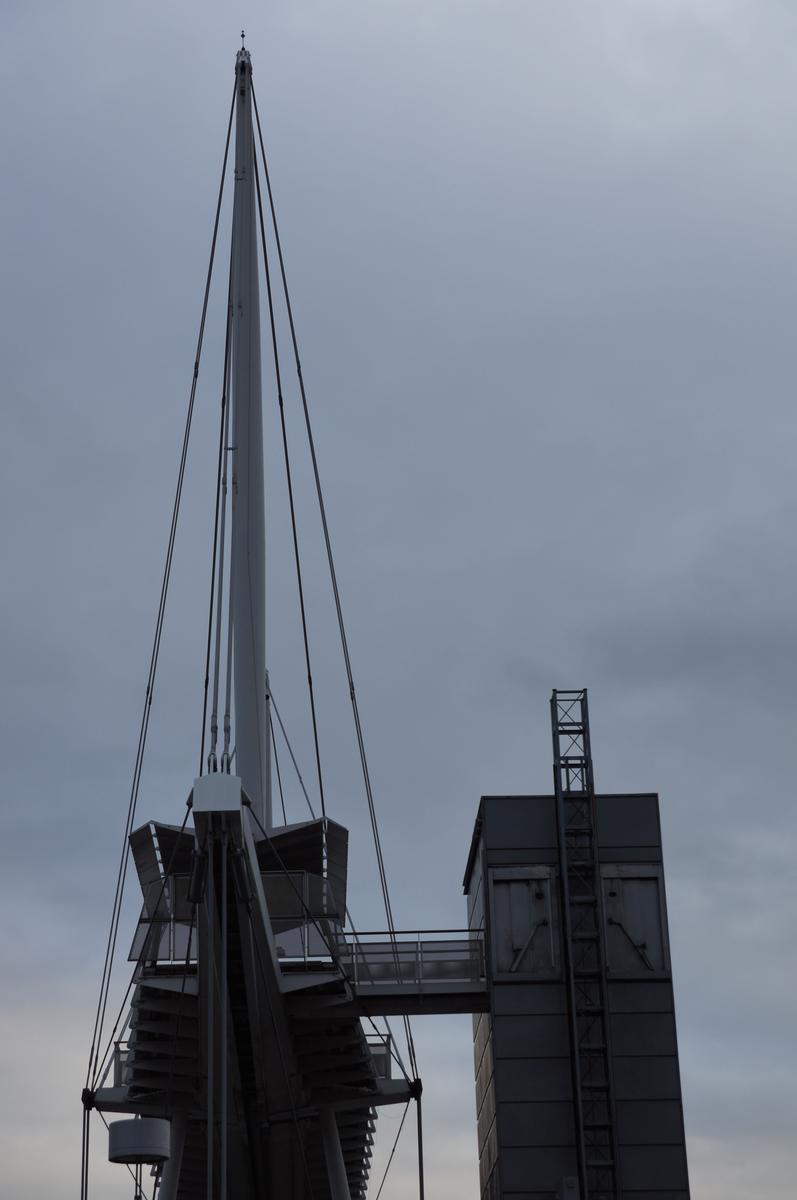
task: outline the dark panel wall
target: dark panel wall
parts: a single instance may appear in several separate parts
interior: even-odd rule
[[[552,959],[545,940],[561,940],[558,916],[558,856],[555,799],[549,796],[482,798],[465,876],[470,928],[484,929],[491,1011],[473,1019],[481,1187],[483,1200],[558,1200],[577,1173],[569,1034],[561,952]],[[656,794],[597,796],[597,829],[608,933],[610,1033],[623,1200],[688,1200],[689,1195],[663,880],[658,801]],[[500,938],[492,924],[502,921]]]

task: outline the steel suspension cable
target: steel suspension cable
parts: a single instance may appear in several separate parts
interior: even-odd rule
[[[270,688],[270,694],[271,704],[277,716],[278,722],[292,763],[311,816],[315,821],[316,815],[306,787],[286,729],[274,697],[273,689]],[[395,1037],[387,1017],[383,1017],[388,1035],[390,1039],[390,1053],[407,1081],[410,1082],[410,1077],[398,1051]],[[345,915],[358,948],[362,951],[362,944],[348,905],[345,905]],[[369,1016],[369,1022],[374,1030],[380,1037],[384,1036]],[[416,1077],[418,1072],[413,1068]]]
[[[395,940],[395,928],[377,819],[351,660],[345,626],[328,522],[310,417],[282,249],[255,91],[252,85],[252,96],[270,211],[291,338],[318,503],[350,697],[360,760],[386,916],[391,934]],[[409,1017],[403,1017],[412,1071],[417,1077],[417,1064]]]
[[[279,725],[303,794],[312,818],[316,820],[316,815],[291,744],[280,713],[274,698],[273,690],[270,692],[272,705],[277,717]]]
[[[278,851],[273,840],[257,816],[256,812],[250,807],[250,816],[259,829],[265,842],[275,857],[282,872],[310,923],[314,925],[334,964],[344,981],[351,985],[353,981],[341,963],[337,952],[330,939],[321,928],[316,917],[293,882],[292,875]],[[395,1040],[387,1018],[383,1016],[387,1029],[387,1034],[382,1033],[375,1024],[370,1015],[367,1019],[376,1033],[384,1043],[387,1038],[390,1044],[386,1047],[401,1071],[407,1083],[412,1083],[403,1062],[395,1047]],[[345,912],[351,926],[357,945],[362,949],[347,906]]]
[[[259,819],[254,809],[250,807],[249,811],[252,819],[260,831],[264,841],[274,856],[281,871],[309,920],[314,926],[322,941],[326,947],[335,966],[345,981],[351,983],[350,978],[341,963],[337,952],[328,936],[324,932],[319,923],[319,918],[314,915],[293,881],[291,872],[289,871],[272,838]]]
[[[174,1104],[173,1086],[176,1058],[184,1007],[186,982],[188,977],[195,926],[197,934],[197,953],[198,951],[198,901],[191,901],[191,917],[188,929],[187,945],[184,959],[182,977],[179,995],[173,1040],[175,1051],[170,1058],[168,1080],[164,1095],[164,1118],[169,1117],[169,1106]],[[197,960],[197,978],[199,971],[199,965]],[[176,915],[176,901],[173,909]]]
[[[379,1200],[388,1174],[393,1161],[409,1108],[410,1101],[407,1101],[389,1157],[385,1170],[376,1195],[375,1200]]]
[[[139,971],[144,961],[149,939],[145,936],[134,966],[133,972],[121,1004],[105,1050],[91,1081],[91,1092],[97,1088],[100,1076],[105,1068],[106,1061],[113,1048],[115,1036],[127,1006],[127,1001],[135,983]],[[190,808],[187,803],[185,815],[178,831],[168,862],[165,866],[160,889],[152,911],[157,914],[160,908],[176,857],[182,835],[185,830],[190,812]]]
[[[229,438],[230,412],[229,395],[228,389],[228,400],[224,431],[224,464],[221,483],[222,491],[220,540],[220,551],[217,594],[213,696],[212,748],[211,753],[215,767],[217,758],[218,732],[218,714],[223,606],[224,568],[224,557],[227,519],[226,515],[228,490]]]
[[[96,1066],[107,1004],[129,856],[128,840],[135,817],[155,683],[174,549],[199,373],[219,225],[234,109],[235,93],[233,89],[211,244],[190,392],[181,449],[178,477],[172,512],[152,649],[150,658],[142,717],[140,727],[111,919],[106,947],[99,995],[86,1074],[86,1088],[91,1078],[92,1065]]]
[[[293,485],[288,444],[281,373],[271,281],[271,277],[265,229],[259,174],[257,164],[256,147],[253,142],[253,159],[264,265],[275,376],[291,522],[293,547],[299,600],[312,727],[322,818],[326,819],[326,811],[318,733],[318,727],[312,674],[303,580],[299,547]]]
[[[232,248],[230,258],[220,422],[215,503],[213,541],[203,702],[203,714],[199,774],[203,774],[205,758],[205,743],[214,605],[218,558],[218,590],[216,600],[216,625],[214,679],[211,714],[211,745],[208,769],[211,761],[215,762],[218,731],[218,703],[222,596],[223,588],[226,512],[227,456],[226,452],[229,424],[229,382],[232,315]]]
[[[231,737],[231,721],[234,617],[236,572],[231,565],[228,604],[225,694],[225,705],[223,731],[222,771],[230,772],[231,767],[230,743]],[[236,558],[237,530],[236,510],[237,506],[237,446],[231,449],[232,459],[231,540],[230,562],[234,563]]]
[[[149,1200],[144,1190],[141,1178],[141,1165],[136,1166],[135,1171],[129,1164],[125,1164],[128,1172],[134,1180],[135,1190],[135,1200]],[[110,1131],[109,1123],[105,1118],[104,1114],[100,1113],[102,1121],[108,1131]]]
[[[284,824],[287,825],[287,820],[286,809],[282,779],[278,755],[276,739],[273,720],[269,712],[269,735],[271,738],[275,766]]]
[[[90,1115],[94,1102],[94,1094],[101,1076],[110,1066],[115,1036],[119,1027],[128,999],[143,961],[149,938],[144,937],[132,976],[127,988],[106,1049],[94,1074],[90,1087],[87,1085],[83,1093],[83,1128],[81,1152],[81,1183],[80,1200],[88,1200]],[[187,805],[185,816],[181,825],[168,863],[165,867],[162,884],[153,911],[158,913],[175,859],[181,836],[185,828],[190,810]],[[107,1127],[104,1116],[100,1113],[103,1120]],[[106,1058],[109,1064],[106,1068]]]
[[[333,962],[345,982],[352,984],[352,980],[340,961],[337,951],[328,937],[321,928],[318,921],[294,883],[290,872],[276,847],[272,838],[258,818],[254,810],[250,807],[250,815],[259,829],[264,840],[276,859],[281,871],[295,895],[309,922],[313,924],[328,951]],[[366,1017],[383,1044],[389,1040],[387,1049],[401,1071],[407,1083],[411,1082],[403,1062],[395,1047],[395,1040],[386,1017],[381,1018],[386,1022],[387,1034],[379,1030],[370,1016]],[[356,931],[353,926],[348,908],[345,909],[356,943],[361,947]]]

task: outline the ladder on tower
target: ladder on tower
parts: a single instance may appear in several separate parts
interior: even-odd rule
[[[595,798],[586,689],[552,691],[551,706],[564,951],[571,1047],[573,1103],[581,1200],[620,1200],[609,1020],[602,891],[596,832]]]

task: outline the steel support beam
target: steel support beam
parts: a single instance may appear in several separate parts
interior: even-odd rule
[[[158,1200],[176,1200],[178,1191],[187,1124],[185,1114],[174,1114],[171,1119],[170,1142],[170,1157],[163,1166],[158,1193]]]
[[[324,1152],[326,1162],[332,1200],[351,1200],[348,1181],[337,1122],[334,1110],[329,1107],[325,1107],[320,1110],[320,1122]]]

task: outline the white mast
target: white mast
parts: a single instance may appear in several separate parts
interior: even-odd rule
[[[231,581],[231,601],[233,610],[236,770],[262,824],[271,829],[266,693],[265,614],[265,527],[259,295],[250,54],[243,46],[236,58],[236,133],[232,257],[232,305],[233,525]]]

